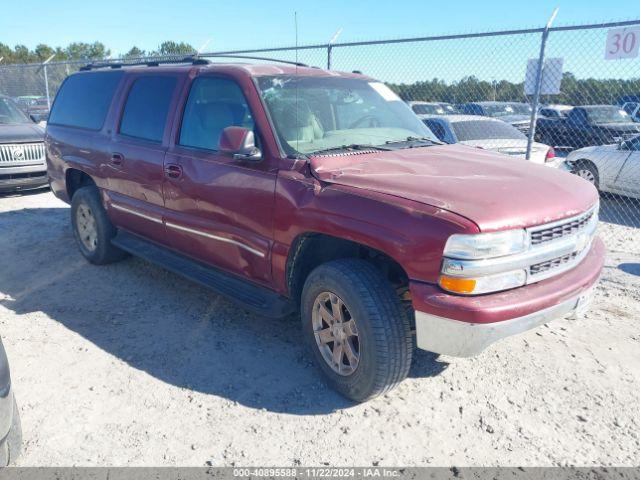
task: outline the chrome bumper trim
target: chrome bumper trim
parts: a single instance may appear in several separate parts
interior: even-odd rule
[[[576,296],[557,305],[520,317],[499,322],[483,324],[465,322],[415,311],[417,344],[418,348],[436,353],[458,357],[470,357],[478,354],[495,342],[503,338],[524,332],[555,319],[571,315],[577,317],[586,312],[593,297],[594,288],[592,287]]]

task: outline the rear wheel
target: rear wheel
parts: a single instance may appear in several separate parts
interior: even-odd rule
[[[83,256],[90,262],[96,264],[108,264],[119,260],[125,257],[126,253],[111,244],[111,240],[117,233],[115,226],[110,222],[102,205],[97,187],[93,186],[85,186],[77,190],[72,197],[71,208],[71,220],[75,239]]]
[[[350,399],[362,402],[391,389],[407,376],[411,362],[413,349],[409,316],[392,286],[376,268],[363,260],[345,259],[329,262],[318,267],[310,274],[305,283],[301,301],[301,312],[304,334],[316,364],[325,375],[332,387]]]

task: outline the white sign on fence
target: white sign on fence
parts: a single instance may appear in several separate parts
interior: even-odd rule
[[[540,94],[547,95],[559,94],[563,73],[563,58],[549,58],[544,60],[544,66],[542,74]],[[527,65],[525,77],[524,90],[526,95],[533,95],[535,92],[535,86],[539,59],[529,59]]]
[[[617,59],[634,58],[638,56],[640,41],[640,27],[634,26],[635,27],[610,29],[608,32],[607,37],[605,51],[605,59]]]

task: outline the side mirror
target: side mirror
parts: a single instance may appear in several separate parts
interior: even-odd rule
[[[627,142],[623,140],[620,140],[618,143],[618,150],[629,150],[629,146]]]
[[[37,115],[31,114],[29,116],[32,121],[32,122],[37,123],[39,123],[39,120]]]
[[[232,126],[224,128],[219,141],[219,151],[230,154],[237,160],[257,162],[262,159],[261,151],[255,146],[255,137],[253,131],[247,129],[242,127]]]

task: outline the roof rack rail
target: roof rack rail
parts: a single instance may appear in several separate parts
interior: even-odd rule
[[[132,66],[147,66],[151,67],[163,64],[183,64],[204,65],[212,63],[202,56],[194,55],[184,56],[186,57],[131,62],[110,62],[92,63],[85,65],[78,70],[85,71],[108,68],[115,69]],[[223,58],[231,58],[253,60],[261,60],[287,64],[303,67],[309,67],[304,63],[265,57],[227,54],[207,54],[206,57]]]
[[[106,68],[116,69],[131,66],[158,66],[162,64],[185,64],[202,65],[210,63],[208,60],[195,55],[191,55],[183,57],[177,58],[162,59],[133,62],[113,62],[91,63],[84,66],[78,70],[83,71]]]
[[[240,55],[228,54],[207,54],[206,57],[223,58],[235,58],[239,59],[260,60],[269,61],[279,63],[289,64],[302,67],[308,67],[308,65],[300,62],[271,58],[267,57],[255,56]]]

